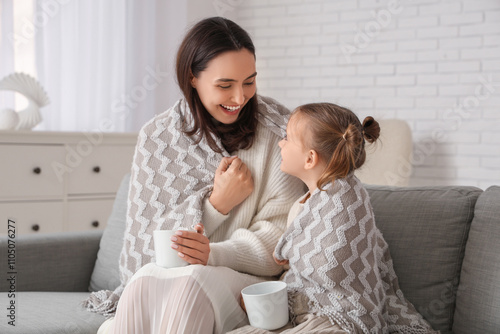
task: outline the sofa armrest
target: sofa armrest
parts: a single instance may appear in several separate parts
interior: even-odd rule
[[[97,256],[102,231],[91,231],[89,232],[67,232],[30,235],[19,235],[9,241],[6,235],[0,237],[0,271],[3,278],[0,281],[0,292],[9,291],[12,281],[15,285],[15,291],[88,291],[89,283]],[[15,249],[15,258],[11,255]],[[11,262],[12,268],[8,263],[8,258]],[[15,278],[9,282],[11,275]]]

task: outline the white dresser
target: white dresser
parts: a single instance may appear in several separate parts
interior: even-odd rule
[[[9,218],[15,222],[16,234],[38,233],[103,229],[110,215],[115,195],[123,176],[130,171],[135,146],[137,139],[137,133],[99,133],[16,131],[0,131],[0,235],[6,234]]]

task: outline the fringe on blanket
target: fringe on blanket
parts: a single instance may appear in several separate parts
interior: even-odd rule
[[[103,290],[91,293],[87,300],[82,302],[82,306],[86,308],[88,311],[101,314],[107,318],[111,317],[115,314],[119,299],[124,288],[120,285],[115,291]]]

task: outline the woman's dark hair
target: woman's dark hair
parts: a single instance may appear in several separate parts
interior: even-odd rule
[[[205,70],[210,61],[224,52],[246,49],[255,56],[255,49],[252,41],[248,33],[235,23],[230,20],[220,17],[211,17],[199,22],[189,30],[180,46],[177,55],[176,68],[178,84],[190,108],[194,122],[191,129],[183,128],[184,133],[189,136],[197,136],[194,141],[198,143],[204,136],[214,151],[221,153],[214,136],[220,138],[223,146],[230,153],[240,149],[250,148],[253,142],[257,125],[257,101],[256,94],[250,99],[240,112],[237,120],[231,124],[225,124],[214,122],[212,117],[204,107],[195,88],[191,84],[192,77],[198,77],[201,72]]]
[[[303,138],[308,138],[310,142],[306,142],[306,145],[317,152],[321,158],[325,160],[327,166],[317,183],[318,188],[320,189],[329,182],[339,178],[344,178],[354,170],[361,167],[364,163],[366,158],[365,145],[365,140],[371,143],[377,140],[380,134],[380,129],[379,124],[373,117],[369,116],[365,118],[362,124],[356,115],[350,110],[331,103],[313,103],[297,107],[293,114],[307,117],[308,122],[308,136],[303,136]]]

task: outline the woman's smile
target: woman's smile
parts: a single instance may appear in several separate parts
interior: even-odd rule
[[[220,104],[220,106],[224,112],[230,115],[233,115],[238,114],[241,108],[241,105],[239,105],[233,106]]]

